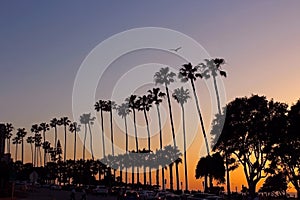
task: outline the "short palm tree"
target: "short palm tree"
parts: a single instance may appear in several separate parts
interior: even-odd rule
[[[101,128],[102,132],[102,144],[103,154],[103,158],[106,157],[105,148],[105,144],[104,129],[103,114],[103,110],[105,107],[105,103],[107,103],[103,100],[98,100],[100,101],[96,102],[94,106],[96,111],[98,112],[100,111]]]
[[[72,122],[69,127],[69,131],[72,133],[74,133],[74,156],[73,160],[75,163],[76,157],[76,150],[77,138],[77,134],[80,130],[80,125],[77,124],[77,122]]]
[[[12,139],[12,143],[15,144],[15,163],[17,161],[18,157],[18,145],[22,143],[21,142],[20,137],[16,136]]]
[[[34,164],[34,159],[33,161],[34,158],[33,153],[33,149],[34,137],[30,136],[28,137],[27,137],[26,141],[29,145],[30,143],[31,152],[32,164]]]
[[[112,156],[114,156],[114,140],[113,125],[113,112],[112,114],[113,109],[116,109],[116,103],[114,101],[108,100],[105,105],[103,111],[111,113],[110,114],[110,129],[111,135],[112,151]]]
[[[182,68],[181,67],[178,75],[178,79],[179,77],[183,83],[184,82],[190,81],[190,82],[192,86],[194,96],[198,113],[199,118],[206,146],[206,149],[208,156],[210,152],[209,147],[207,136],[205,130],[204,123],[200,109],[200,107],[196,92],[194,81],[199,77],[202,78],[202,76],[201,74],[197,72],[198,68],[197,66],[195,67],[193,67],[191,63],[187,63],[189,64],[184,64]]]
[[[96,117],[91,117],[91,113],[87,113],[89,114],[82,114],[80,117],[80,123],[83,124],[84,124],[85,128],[84,142],[83,155],[83,160],[85,160],[85,147],[86,139],[87,129],[89,129],[90,135],[90,146],[92,158],[93,161],[94,159],[93,149],[93,145],[92,141],[93,143],[91,128],[90,126],[93,125],[95,118]]]
[[[62,117],[60,120],[60,125],[64,126],[64,162],[66,161],[67,149],[67,125],[68,127],[71,121],[67,118],[69,117]]]
[[[26,128],[18,128],[17,130],[17,134],[16,132],[18,138],[20,139],[21,147],[21,154],[22,156],[21,159],[23,165],[24,157],[24,137],[25,137],[27,133],[25,129]]]
[[[48,123],[40,123],[40,128],[43,133],[43,141],[44,139],[43,143],[47,142],[46,141],[46,134],[45,136],[46,131],[50,130],[49,125]],[[47,149],[43,148],[44,150],[44,167],[46,163],[46,151],[45,150]]]
[[[51,118],[50,125],[51,128],[54,128],[55,133],[54,142],[54,146],[56,149],[57,145],[57,126],[61,125],[60,124],[60,120],[56,119],[58,118],[53,118],[52,120]]]
[[[6,123],[5,128],[5,137],[7,140],[7,152],[10,153],[10,142],[11,144],[10,140],[12,136],[12,132],[14,129],[14,128],[11,123]]]
[[[185,122],[185,118],[184,105],[190,97],[189,94],[189,90],[182,87],[180,88],[175,89],[173,95],[172,95],[176,101],[180,104],[182,113],[182,120],[183,130],[184,148],[184,162],[185,180],[185,189],[187,192],[188,188],[188,176],[187,165],[186,150],[187,152],[186,145],[186,139]]]

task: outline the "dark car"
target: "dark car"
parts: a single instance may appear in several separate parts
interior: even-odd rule
[[[123,200],[139,200],[140,198],[139,199],[139,194],[135,191],[126,191],[123,196]]]

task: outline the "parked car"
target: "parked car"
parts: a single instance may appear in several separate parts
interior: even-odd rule
[[[193,194],[187,197],[187,200],[222,200],[224,199],[220,197],[213,194],[201,193],[196,193],[194,194]]]
[[[123,196],[123,200],[140,200],[140,198],[138,192],[134,191],[126,191]]]
[[[96,188],[92,190],[93,192],[93,194],[103,195],[107,196],[108,194],[108,189],[104,186],[100,185],[102,186],[96,186]]]

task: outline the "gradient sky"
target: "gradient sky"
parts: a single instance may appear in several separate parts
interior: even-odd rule
[[[291,104],[300,98],[300,71],[298,62],[300,49],[300,24],[299,1],[251,1],[246,2],[236,1],[174,1],[150,2],[132,1],[128,2],[120,1],[29,1],[17,1],[1,0],[0,5],[0,105],[0,122],[12,122],[15,127],[26,127],[28,131],[32,124],[47,121],[54,117],[67,116],[72,116],[72,90],[76,74],[81,64],[90,51],[102,41],[115,34],[132,28],[145,27],[163,27],[179,31],[193,38],[205,48],[212,57],[220,56],[225,58],[228,64],[225,68],[228,73],[228,78],[224,82],[226,90],[227,102],[239,96],[248,96],[252,94],[258,94]],[[233,178],[232,186],[239,186],[244,180],[243,174],[239,174],[239,178]],[[118,67],[112,67],[105,79],[113,79],[114,75],[118,71]],[[191,173],[191,188],[200,188],[200,181],[196,181]],[[150,61],[152,56],[145,58],[137,52],[133,57],[141,62],[145,60]],[[190,157],[190,165],[192,172],[198,158]],[[153,57],[153,63],[166,58],[157,58],[157,54],[149,52]],[[197,150],[197,144],[193,144],[189,151]],[[97,97],[103,98],[98,90]]]

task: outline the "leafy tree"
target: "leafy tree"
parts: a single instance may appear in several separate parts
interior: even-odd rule
[[[268,198],[271,199],[275,198],[282,197],[286,198],[287,194],[288,184],[286,178],[286,177],[283,173],[280,173],[267,177],[263,185],[259,190],[259,192],[265,193]]]
[[[264,96],[253,95],[250,97],[237,98],[227,105],[225,122],[220,137],[224,137],[228,139],[230,145],[226,149],[237,158],[239,162],[243,167],[249,189],[249,192],[252,198],[254,198],[257,184],[262,178],[266,177],[267,173],[266,169],[267,167],[266,163],[272,152],[272,147],[278,143],[278,138],[285,132],[285,128],[281,126],[286,120],[287,105],[282,103],[276,102],[272,100],[268,101]],[[219,123],[217,126],[221,126]]]

